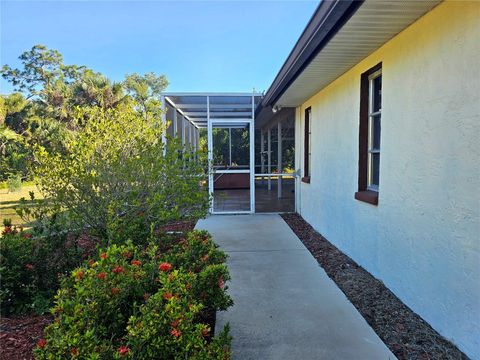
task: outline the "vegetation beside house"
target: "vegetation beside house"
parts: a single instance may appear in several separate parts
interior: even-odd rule
[[[42,359],[71,357],[108,359],[121,358],[153,358],[160,352],[173,359],[194,358],[229,358],[228,327],[217,337],[213,336],[215,311],[229,308],[232,302],[226,291],[229,277],[224,254],[218,249],[208,234],[203,232],[166,232],[172,223],[194,221],[206,215],[209,204],[208,192],[201,186],[206,176],[203,156],[172,138],[165,138],[166,124],[161,122],[163,112],[159,96],[167,83],[164,77],[152,74],[128,76],[123,84],[114,84],[102,76],[82,67],[63,65],[57,52],[38,46],[21,56],[26,68],[19,71],[4,67],[2,75],[27,95],[28,101],[20,94],[14,96],[23,103],[20,112],[7,105],[2,132],[16,132],[16,143],[2,144],[6,161],[2,162],[2,175],[34,179],[45,201],[39,201],[32,191],[17,209],[18,215],[32,226],[28,231],[5,220],[0,252],[0,274],[2,281],[0,296],[2,314],[46,313],[51,306],[54,320],[37,344],[36,357]],[[46,120],[62,131],[45,133],[36,126]],[[26,155],[19,162],[16,156],[18,146],[23,146]],[[39,141],[40,134],[46,134],[45,141]],[[11,96],[1,98],[8,103]]]

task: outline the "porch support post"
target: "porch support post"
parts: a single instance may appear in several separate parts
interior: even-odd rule
[[[251,121],[249,125],[250,135],[250,147],[249,145],[250,151],[250,209],[251,213],[255,213],[255,90],[253,90],[252,95],[251,104],[252,108]]]
[[[264,134],[263,130],[260,130],[261,134],[260,155],[261,154],[260,158],[261,162],[261,173],[264,174],[265,172],[265,162],[264,155],[265,149],[264,138]],[[264,178],[262,175],[262,187],[264,184]]]
[[[229,132],[229,165],[231,168],[232,164],[232,148],[231,131],[231,127],[228,128]]]
[[[177,124],[177,110],[178,109],[174,108],[173,115],[173,136],[174,138],[177,137],[178,133]]]
[[[182,133],[181,134],[182,146],[185,146],[185,128],[186,124],[185,123],[186,121],[184,116],[182,114],[181,119],[181,124],[182,130],[181,128]]]
[[[214,189],[213,168],[213,133],[212,124],[210,120],[210,107],[209,96],[207,96],[207,130],[208,162],[208,188],[210,200],[210,212],[213,212],[214,208],[214,204],[213,193]]]
[[[162,136],[163,154],[165,157],[166,153],[166,131],[167,133],[166,124],[166,111],[165,96],[163,95],[161,95],[161,112],[162,110],[161,119],[161,125],[163,128],[161,138]]]
[[[278,131],[278,137],[277,135],[278,140],[277,145],[277,170],[279,174],[283,174],[282,157],[282,124],[279,120],[277,127]],[[282,177],[278,175],[277,186],[277,192],[278,198],[282,198]]]
[[[267,166],[268,174],[270,174],[271,174],[271,131],[270,127],[267,132]],[[268,186],[268,190],[271,191],[271,176],[269,175],[268,178],[267,182]]]

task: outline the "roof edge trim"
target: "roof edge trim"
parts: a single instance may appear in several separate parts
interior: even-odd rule
[[[267,91],[262,102],[262,107],[273,106],[288,88],[328,42],[358,9],[362,4],[364,0],[323,0],[319,5],[303,32]]]

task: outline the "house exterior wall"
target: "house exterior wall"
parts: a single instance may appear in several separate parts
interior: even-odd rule
[[[385,284],[405,303],[444,336],[456,344],[471,357],[480,359],[480,65],[480,2],[447,1],[439,5],[303,104],[296,112],[296,165],[303,170],[303,143],[304,109],[312,107],[312,163],[311,184],[297,183],[297,211],[324,236]],[[379,204],[375,206],[353,199],[358,186],[360,75],[382,61],[383,79],[380,181]]]

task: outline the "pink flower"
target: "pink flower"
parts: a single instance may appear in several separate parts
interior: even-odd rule
[[[124,356],[125,356],[130,353],[131,349],[126,346],[120,346],[118,350],[119,355],[123,357]]]
[[[136,266],[141,266],[142,264],[142,262],[138,260],[132,260],[131,263],[131,265]]]
[[[220,277],[219,276],[218,283],[218,287],[221,289],[223,289],[225,285],[224,280]]]
[[[28,263],[28,264],[25,265],[25,268],[28,270],[33,270],[34,267],[33,264]]]
[[[100,256],[101,259],[104,260],[108,257],[106,253],[104,251]]]
[[[97,278],[101,280],[105,280],[106,276],[106,273],[104,272],[100,272],[97,276]]]

